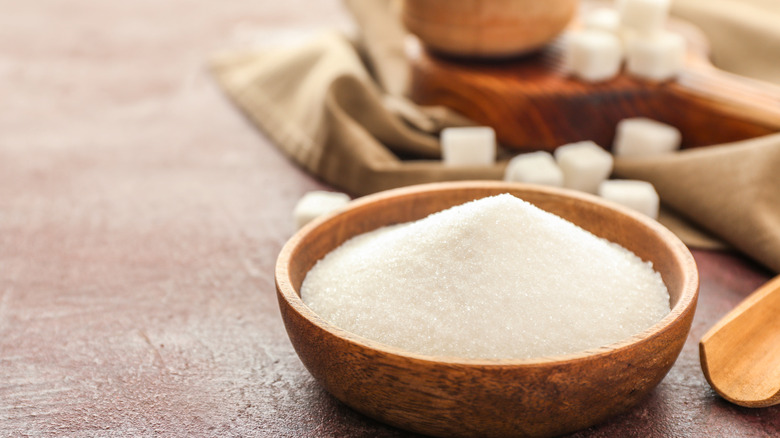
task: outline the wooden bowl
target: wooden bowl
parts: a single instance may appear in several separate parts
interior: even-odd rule
[[[406,28],[415,35],[430,49],[446,54],[464,57],[506,57],[523,54],[538,49],[556,37],[566,26],[573,16],[577,6],[577,0],[405,0],[402,4],[402,20]]]
[[[408,430],[436,436],[545,436],[562,434],[593,425],[638,403],[658,384],[672,366],[684,344],[692,322],[698,294],[698,272],[689,250],[669,231],[651,219],[586,194],[538,186],[498,182],[450,182],[395,189],[356,200],[336,214],[315,220],[292,237],[282,250],[276,265],[276,285],[280,309],[290,339],[306,369],[334,396],[356,410],[378,420]],[[562,217],[606,239],[617,242],[653,264],[667,285],[671,299],[671,313],[647,330],[625,341],[575,354],[526,360],[477,360],[419,355],[387,346],[344,331],[321,318],[303,303],[298,292],[307,273],[318,260],[353,236],[387,225],[420,219],[437,211],[475,199],[508,192]]]

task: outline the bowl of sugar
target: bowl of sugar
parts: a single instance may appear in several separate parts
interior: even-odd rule
[[[698,296],[698,271],[690,252],[672,233],[651,219],[585,193],[516,183],[477,181],[428,184],[386,191],[359,199],[305,226],[286,243],[277,260],[275,276],[281,314],[293,347],[313,377],[336,398],[363,414],[399,428],[435,436],[555,436],[594,425],[637,404],[662,380],[677,358],[689,332]]]

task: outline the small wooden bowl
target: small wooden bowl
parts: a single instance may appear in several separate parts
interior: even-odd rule
[[[545,436],[562,434],[593,425],[636,404],[661,381],[676,360],[689,332],[698,296],[698,271],[690,252],[673,234],[653,220],[590,195],[559,189],[503,182],[447,182],[391,190],[356,200],[339,212],[317,220],[300,230],[283,248],[276,265],[276,284],[281,313],[290,339],[304,365],[329,392],[352,408],[380,421],[411,431],[438,436]],[[525,360],[470,360],[451,357],[434,357],[406,352],[344,331],[321,318],[303,303],[298,292],[307,272],[322,257],[353,236],[387,225],[420,219],[437,211],[475,199],[508,192],[562,217],[606,239],[617,242],[653,264],[667,285],[671,299],[671,313],[647,330],[622,342],[574,354]]]
[[[483,58],[508,57],[528,53],[541,47],[553,39],[564,29],[575,13],[578,0],[404,0],[402,4],[402,20],[406,28],[420,39],[428,48],[438,52],[461,57],[479,57]]]

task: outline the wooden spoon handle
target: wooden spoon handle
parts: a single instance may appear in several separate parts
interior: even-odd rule
[[[733,403],[748,407],[763,407],[780,404],[780,275],[758,289],[724,317],[703,336],[699,344],[701,366],[706,379],[717,393]]]
[[[776,131],[780,131],[780,86],[722,71],[703,61],[694,59],[689,62],[687,67],[676,83],[670,84],[670,92],[689,100],[702,99],[706,105],[732,119]]]

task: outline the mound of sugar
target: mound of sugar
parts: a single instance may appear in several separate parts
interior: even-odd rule
[[[431,215],[419,221],[387,227],[352,238],[320,260],[307,275],[301,289],[302,299],[312,310],[336,326],[369,339],[412,352],[430,355],[479,359],[524,358],[571,353],[624,340],[650,327],[670,312],[668,292],[659,274],[630,251],[596,236],[563,219],[506,193],[466,203]]]

